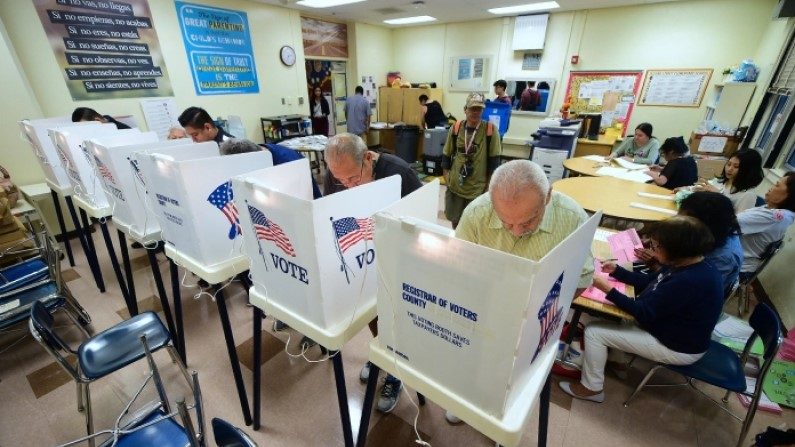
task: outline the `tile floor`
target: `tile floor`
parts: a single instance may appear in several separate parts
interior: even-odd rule
[[[262,412],[262,428],[256,432],[244,426],[215,304],[206,295],[193,299],[195,278],[188,275],[182,289],[186,327],[188,368],[198,370],[206,412],[207,425],[212,417],[221,417],[244,429],[262,446],[324,446],[343,445],[331,362],[311,363],[287,355],[284,345],[291,354],[299,351],[294,331],[271,333],[271,319],[264,320]],[[649,363],[637,360],[626,383],[607,375],[607,399],[602,405],[572,399],[557,388],[555,377],[552,389],[548,446],[734,446],[741,425],[692,390],[659,388],[645,390],[627,409],[621,404],[649,367]],[[0,446],[54,446],[84,435],[83,415],[76,411],[75,385],[28,333],[26,324],[0,335]],[[127,313],[103,243],[96,233],[95,238],[108,291],[102,295],[97,291],[79,244],[73,240],[77,265],[74,269],[63,263],[69,287],[93,318],[93,328],[98,331],[119,322]],[[92,385],[96,429],[111,427],[120,410],[144,378],[146,367],[140,362]],[[422,438],[434,446],[492,446],[493,442],[466,425],[451,426],[444,420],[444,410],[430,401],[419,412],[417,427]],[[415,446],[413,423],[418,412],[405,393],[392,414],[373,414],[368,446]],[[246,306],[245,291],[236,283],[229,287],[228,307],[248,393],[251,389],[252,309]],[[365,387],[358,380],[359,369],[366,359],[370,331],[364,330],[347,344],[343,354],[350,411],[356,436]],[[152,276],[143,250],[130,250],[135,266],[135,283],[141,309],[160,309]],[[164,351],[155,354],[163,370],[171,400],[187,393],[187,387]],[[786,409],[783,415],[758,412],[748,439],[768,426],[795,426],[795,411]],[[537,408],[524,434],[521,446],[537,446]],[[68,340],[79,340],[79,332],[61,317],[57,321]],[[160,268],[168,287],[168,262],[160,253]],[[742,409],[735,396],[729,401],[736,412]],[[149,388],[144,394],[145,401],[155,395]],[[317,347],[308,355],[320,358]],[[714,397],[722,395],[713,389]]]

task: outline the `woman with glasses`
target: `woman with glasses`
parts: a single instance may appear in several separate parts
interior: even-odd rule
[[[650,233],[652,248],[663,269],[653,274],[631,272],[611,262],[604,263],[602,271],[620,281],[633,286],[639,293],[634,300],[619,292],[605,279],[595,276],[593,285],[605,293],[608,300],[634,317],[635,324],[604,322],[591,323],[586,328],[582,378],[580,382],[561,382],[560,387],[568,394],[576,398],[600,403],[604,401],[604,372],[608,359],[608,348],[641,356],[657,362],[678,365],[692,364],[700,359],[708,349],[712,331],[721,313],[723,304],[723,281],[717,269],[705,259],[705,255],[714,248],[714,239],[709,229],[697,218],[686,216],[676,216],[656,224]]]

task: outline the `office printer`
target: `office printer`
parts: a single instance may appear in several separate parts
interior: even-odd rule
[[[541,166],[550,181],[554,181],[563,178],[564,174],[563,161],[573,155],[580,129],[580,121],[576,121],[548,118],[541,121],[539,129],[531,135],[532,139],[530,143],[532,150],[530,159]]]

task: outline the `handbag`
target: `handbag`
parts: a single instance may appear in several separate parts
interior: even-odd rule
[[[558,348],[558,356],[552,367],[552,373],[561,376],[576,380],[581,379],[581,370],[571,364],[560,361],[566,346],[565,341],[571,328],[570,323],[566,322],[561,333]],[[566,359],[571,363],[580,364],[584,351],[584,341],[582,335],[584,332],[584,324],[578,323],[574,337]],[[576,348],[577,342],[579,339],[579,349]]]

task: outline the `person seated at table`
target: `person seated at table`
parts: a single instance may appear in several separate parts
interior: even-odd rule
[[[653,128],[651,124],[645,122],[638,125],[635,129],[633,138],[627,138],[607,157],[608,161],[617,157],[621,157],[629,161],[640,164],[652,165],[656,163],[659,157],[660,141],[652,135]]]
[[[441,105],[437,101],[430,99],[427,95],[423,94],[418,98],[421,105],[423,116],[424,128],[428,129],[432,129],[439,126],[443,126],[447,123],[447,119]]]
[[[96,121],[102,123],[112,123],[119,129],[130,129],[130,126],[115,119],[109,115],[102,115],[93,109],[86,107],[77,107],[73,112],[71,118],[72,122],[83,122]]]
[[[220,145],[223,141],[235,137],[226,132],[223,128],[217,126],[207,111],[199,107],[189,107],[182,112],[178,119],[178,121],[195,143],[211,141],[214,141]]]
[[[697,166],[695,160],[687,154],[689,150],[682,137],[675,137],[667,138],[664,143],[660,146],[660,152],[667,162],[663,168],[653,167],[645,173],[652,178],[651,182],[655,184],[672,190],[676,188],[693,184],[698,178]]]
[[[274,166],[296,160],[303,159],[303,155],[293,149],[277,144],[269,144],[259,145],[247,139],[239,139],[233,138],[223,142],[219,148],[220,155],[229,155],[260,151],[265,150],[270,152]],[[314,178],[310,175],[313,191],[313,198],[317,199],[323,196]]]
[[[619,292],[604,278],[594,277],[593,285],[604,292],[608,300],[634,317],[636,323],[630,325],[611,322],[599,322],[590,324],[585,328],[582,378],[580,382],[560,382],[559,386],[566,393],[576,398],[600,403],[604,401],[604,372],[608,359],[608,348],[638,355],[656,362],[679,365],[691,364],[699,360],[708,349],[712,332],[721,314],[723,303],[723,284],[719,273],[713,265],[705,260],[705,255],[714,248],[714,240],[708,228],[698,219],[688,216],[675,216],[655,224],[650,234],[655,255],[663,266],[659,273],[649,274],[631,272],[611,262],[604,263],[602,270],[611,276],[641,291],[634,300]]]
[[[758,151],[751,149],[744,149],[736,152],[728,159],[720,175],[708,181],[698,181],[690,190],[695,191],[710,191],[722,193],[731,200],[736,214],[755,206],[757,198],[755,189],[762,181],[764,176],[762,168],[762,158]]]
[[[795,220],[795,172],[788,172],[774,185],[765,194],[766,205],[749,209],[738,214],[737,218],[742,232],[741,242],[744,254],[744,259],[740,275],[741,280],[750,277],[762,262],[761,256],[770,243],[781,240],[789,227]]]

